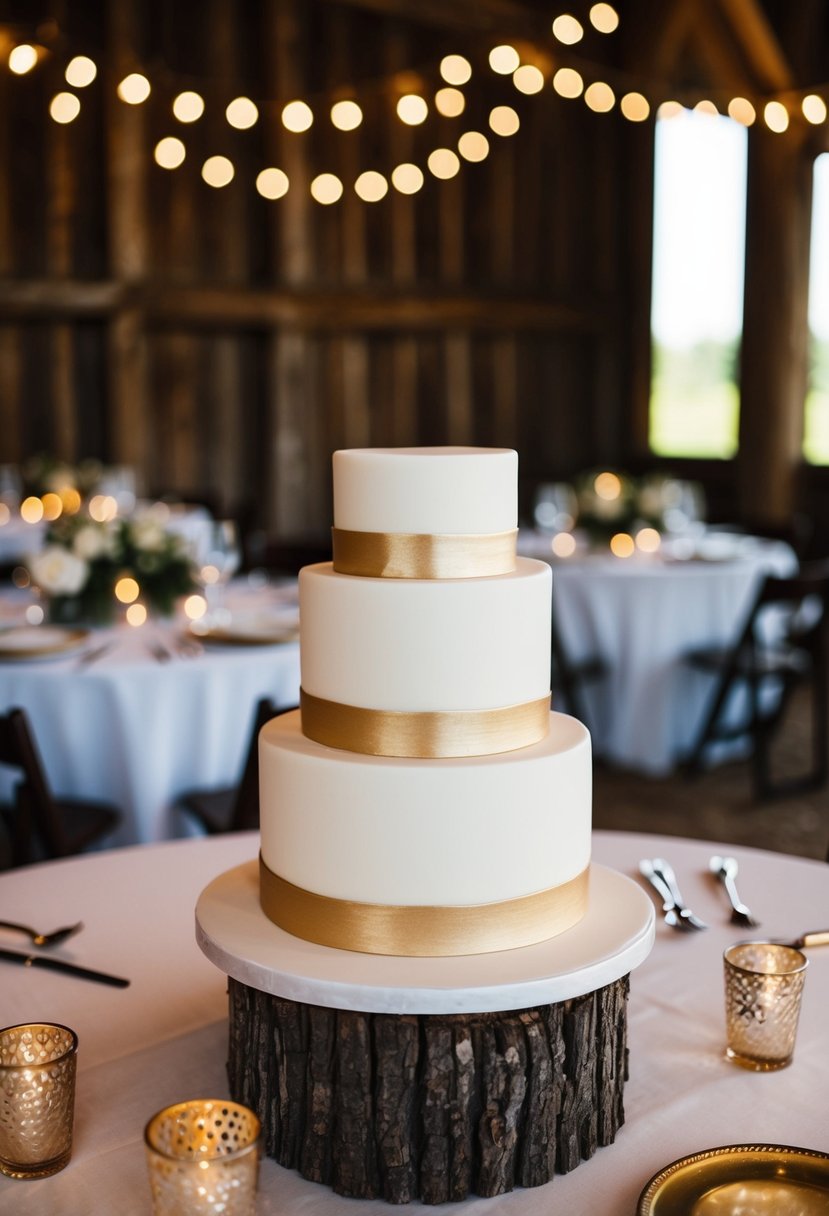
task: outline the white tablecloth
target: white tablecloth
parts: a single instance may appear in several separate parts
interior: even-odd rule
[[[186,1097],[226,1095],[226,980],[199,951],[194,941],[193,910],[200,891],[214,876],[256,855],[259,836],[252,834],[121,850],[0,875],[0,913],[47,929],[82,918],[87,928],[59,950],[73,960],[130,977],[131,988],[118,990],[46,972],[0,964],[0,1025],[49,1018],[73,1026],[80,1038],[74,1157],[64,1172],[37,1183],[0,1179],[0,1214],[15,1216],[147,1216],[149,1202],[142,1143],[143,1125],[159,1107]],[[546,1186],[489,1200],[468,1200],[452,1210],[531,1216],[633,1216],[641,1188],[664,1164],[692,1152],[724,1144],[771,1142],[829,1151],[829,1027],[829,947],[812,949],[794,1063],[787,1070],[766,1074],[746,1072],[725,1061],[721,954],[725,946],[746,934],[728,924],[725,899],[704,872],[714,845],[621,833],[596,833],[595,859],[632,875],[641,856],[664,855],[672,860],[687,898],[712,927],[706,932],[683,936],[659,923],[653,953],[632,976],[629,1012],[630,1077],[625,1092],[626,1121],[614,1144]],[[829,924],[829,865],[740,848],[741,892],[763,921],[763,934],[788,937]],[[266,1159],[261,1172],[258,1214],[302,1213],[306,1216],[376,1216],[382,1205],[343,1199]]]
[[[784,577],[796,571],[796,558],[789,545],[752,538],[715,535],[709,540],[708,556],[679,560],[641,556],[625,559],[596,555],[553,561],[553,609],[562,641],[570,657],[601,656],[607,665],[607,675],[584,688],[595,753],[614,763],[655,775],[667,773],[691,746],[711,693],[712,676],[691,669],[680,660],[692,648],[727,644],[735,637],[763,577],[769,573]],[[549,539],[544,544],[531,535],[523,538],[522,551],[549,558]]]
[[[270,696],[280,708],[299,703],[299,653],[297,641],[276,645],[206,645],[199,657],[184,657],[172,645],[184,626],[177,624],[150,624],[135,630],[127,626],[97,632],[93,642],[111,640],[114,648],[88,666],[78,666],[78,655],[52,660],[0,662],[0,711],[18,705],[28,712],[51,787],[60,796],[108,800],[120,806],[126,819],[114,842],[121,844],[161,840],[187,831],[187,821],[171,812],[177,797],[188,790],[233,784],[239,777],[249,739],[256,700]],[[280,593],[275,588],[236,600],[263,608]],[[0,765],[0,798],[10,798],[14,775]],[[149,647],[159,640],[173,656],[159,663]],[[272,608],[296,621],[296,606],[276,601]]]

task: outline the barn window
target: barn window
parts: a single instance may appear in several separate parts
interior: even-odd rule
[[[829,465],[829,152],[817,157],[814,167],[809,302],[810,355],[809,362],[809,384],[805,407],[804,432],[804,456],[813,464]]]
[[[737,450],[739,405],[738,364],[742,323],[747,147],[746,129],[730,119],[676,108],[679,112],[656,121],[652,314],[651,318],[653,361],[650,406],[649,444],[655,453],[667,456],[730,458]]]

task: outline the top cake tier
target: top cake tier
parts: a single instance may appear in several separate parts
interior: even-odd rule
[[[517,453],[513,450],[465,447],[352,449],[333,453],[334,529],[351,532],[450,535],[484,535],[508,532],[517,528]]]

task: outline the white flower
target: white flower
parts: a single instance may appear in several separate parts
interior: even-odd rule
[[[72,546],[73,552],[79,557],[89,562],[94,561],[98,558],[110,554],[112,550],[112,535],[104,528],[91,523],[81,527],[75,535]]]
[[[77,595],[82,589],[88,576],[88,563],[65,548],[53,545],[45,548],[33,557],[30,564],[30,569],[33,580],[43,591],[50,595]]]
[[[164,548],[166,536],[165,528],[151,513],[145,513],[132,519],[130,527],[133,544],[139,549],[151,552],[156,552]]]

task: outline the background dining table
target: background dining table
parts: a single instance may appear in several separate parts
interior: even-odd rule
[[[765,575],[784,577],[797,571],[797,557],[785,542],[715,531],[698,537],[667,541],[658,553],[619,558],[607,552],[578,552],[567,558],[553,557],[550,537],[537,532],[521,532],[519,552],[550,561],[553,571],[553,613],[561,641],[571,661],[597,657],[604,663],[604,674],[583,684],[583,695],[595,754],[614,764],[658,777],[671,771],[691,746],[713,689],[711,674],[693,670],[682,658],[696,648],[728,646],[735,638]]]
[[[257,700],[269,696],[279,709],[299,703],[299,645],[295,639],[298,620],[296,584],[252,584],[243,579],[229,590],[226,605],[239,629],[228,628],[226,638],[194,640],[185,619],[153,620],[137,628],[124,624],[93,630],[83,646],[38,659],[0,658],[0,713],[18,705],[27,712],[49,783],[57,796],[108,801],[120,806],[125,818],[112,843],[121,845],[161,840],[192,832],[192,824],[174,809],[177,797],[190,790],[234,785],[238,780],[247,750]],[[16,774],[0,765],[0,799],[9,800]],[[269,644],[257,639],[256,624],[263,634],[293,639]],[[3,621],[14,622],[12,595],[0,599],[9,611]]]
[[[28,922],[45,929],[83,919],[85,930],[54,951],[64,958],[131,978],[131,987],[119,990],[42,970],[0,964],[0,1026],[43,1018],[72,1026],[80,1040],[74,1156],[64,1172],[36,1183],[0,1179],[0,1212],[5,1216],[147,1216],[150,1200],[141,1138],[146,1120],[161,1107],[184,1098],[226,1096],[226,979],[196,947],[193,912],[199,894],[216,875],[257,856],[258,834],[252,833],[117,850],[0,874],[0,918]],[[660,855],[671,859],[687,899],[710,926],[705,932],[678,933],[659,920],[653,952],[632,975],[629,1008],[629,1078],[625,1091],[626,1120],[615,1141],[570,1173],[536,1189],[517,1191],[491,1200],[470,1198],[452,1209],[477,1216],[496,1211],[517,1216],[539,1216],[554,1211],[574,1216],[635,1216],[638,1195],[650,1178],[672,1160],[717,1145],[772,1143],[829,1151],[827,1009],[829,1002],[829,947],[811,949],[798,1039],[792,1066],[775,1073],[751,1073],[726,1062],[722,951],[747,934],[729,923],[726,899],[707,873],[709,855],[723,848],[703,842],[626,833],[594,833],[594,859],[634,877],[640,857]],[[829,865],[742,847],[738,852],[741,893],[763,924],[753,935],[789,938],[829,924]],[[257,1214],[302,1213],[306,1216],[378,1216],[379,1203],[347,1200],[266,1158],[261,1167]],[[3,945],[23,947],[12,934],[3,933]]]

